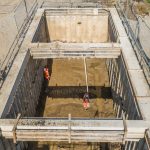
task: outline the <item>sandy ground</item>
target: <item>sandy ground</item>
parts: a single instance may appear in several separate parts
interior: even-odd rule
[[[83,60],[81,59],[75,59],[69,60],[65,59],[60,60],[58,59],[53,61],[51,79],[49,83],[50,91],[52,86],[54,91],[55,89],[55,94],[51,91],[48,92],[52,93],[47,96],[46,101],[44,112],[44,116],[47,117],[67,117],[69,113],[74,117],[106,117],[113,116],[113,103],[111,99],[106,99],[102,98],[101,88],[103,88],[107,85],[106,89],[109,86],[107,70],[106,71],[105,60],[103,59],[87,59],[86,61],[87,65],[88,77],[88,83],[91,88],[92,86],[92,90],[90,90],[90,94],[94,94],[94,98],[90,98],[91,102],[90,104],[91,106],[88,110],[84,110],[83,106],[82,105],[82,98],[84,94],[84,90],[86,92],[84,68]],[[80,88],[84,89],[80,92]],[[62,90],[65,93],[61,93]],[[75,95],[75,97],[73,93],[77,94]],[[105,96],[108,98],[107,95]],[[103,114],[106,113],[105,115]]]
[[[23,22],[23,21],[26,17],[25,12],[26,14],[25,6],[24,2],[22,0],[4,0],[0,0],[0,66],[4,61],[6,57],[7,56],[9,51],[13,52],[13,48],[10,50],[15,39],[16,39],[16,35],[18,34],[18,30]],[[26,5],[27,4],[28,9],[30,9],[32,4],[33,4],[33,0],[25,0],[27,1]],[[20,3],[22,1],[21,5]],[[17,8],[16,10],[16,6]]]
[[[20,0],[0,0],[0,65],[4,60],[4,59],[6,56],[8,52],[10,47],[14,40],[17,33],[16,31],[16,27],[14,25],[13,19],[13,15],[12,13],[15,8],[19,3]]]
[[[0,5],[14,5],[18,4],[19,1],[22,1],[20,0],[0,0]]]
[[[49,86],[80,86],[84,86],[86,85],[85,78],[84,63],[83,59],[54,59],[52,63],[52,70],[51,79],[49,83]],[[104,59],[86,59],[87,68],[88,78],[88,82],[89,86],[105,86],[105,85],[109,86],[108,76],[106,67]]]
[[[47,94],[43,112],[42,111],[44,117],[68,117],[68,114],[71,114],[72,117],[89,118],[114,118],[115,115],[113,109],[113,102],[109,94],[107,96],[108,90],[104,95],[102,94],[104,90],[102,92],[101,88],[109,88],[108,75],[105,63],[105,59],[87,59],[87,65],[89,85],[91,87],[97,87],[93,90],[90,90],[90,92],[95,94],[95,96],[90,98],[90,108],[87,110],[83,109],[82,102],[83,91],[86,91],[85,81],[84,66],[82,59],[73,59],[69,60],[65,59],[55,59],[52,63],[52,68],[50,67],[52,71],[51,75],[51,79],[48,85],[46,92]],[[101,145],[97,143],[93,144],[94,143],[84,143],[80,145],[76,144],[72,144],[70,145],[66,143],[54,143],[40,142],[35,144],[36,148],[33,149],[48,150],[99,150],[100,146],[107,146],[105,145]],[[78,92],[72,99],[73,94],[72,87],[76,88],[76,90],[80,92],[79,88],[83,88],[83,90],[80,94]],[[59,92],[62,90],[66,90],[66,94]],[[53,92],[49,90],[55,90],[55,95],[53,95]],[[69,92],[67,91],[71,91],[71,96]],[[103,149],[107,149],[106,147]]]

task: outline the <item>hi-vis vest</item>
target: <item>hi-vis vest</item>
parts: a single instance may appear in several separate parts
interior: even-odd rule
[[[47,80],[49,77],[49,73],[48,68],[44,68],[44,76]]]

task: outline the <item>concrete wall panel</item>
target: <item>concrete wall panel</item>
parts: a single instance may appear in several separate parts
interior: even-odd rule
[[[3,114],[3,118],[16,118],[19,112],[21,115],[23,117],[34,117],[36,112],[36,106],[37,106],[41,90],[43,81],[43,68],[46,63],[46,61],[42,60],[34,60],[30,57],[26,66],[22,78],[21,76],[21,80],[19,76],[19,83],[18,87],[15,88],[16,91],[14,96],[11,97],[11,102],[7,103]],[[28,146],[27,142],[19,142],[19,144],[17,145],[13,144],[13,141],[4,139],[4,142],[1,138],[0,140],[0,148],[3,150],[2,148],[6,149],[7,150],[11,150],[15,149],[20,150],[26,149],[24,148]]]
[[[61,15],[59,16],[46,16],[47,23],[49,36],[50,36],[50,41],[54,41],[71,42],[107,42],[108,38],[108,16],[93,16],[81,15],[83,16],[77,15],[70,16],[68,15]]]
[[[108,61],[107,66],[108,66],[110,82],[112,90],[113,97],[114,103],[114,108],[116,112],[117,118],[122,117],[122,113],[124,113],[126,118],[127,119],[131,120],[142,119],[141,113],[140,113],[136,98],[132,87],[130,81],[127,71],[127,70],[124,63],[122,58],[121,57],[116,60],[113,59]]]
[[[44,17],[42,17],[39,24],[38,29],[37,29],[35,34],[33,38],[33,41],[40,42],[44,42],[45,43],[49,41],[49,35],[47,33],[47,29],[46,31],[47,27],[46,26]]]

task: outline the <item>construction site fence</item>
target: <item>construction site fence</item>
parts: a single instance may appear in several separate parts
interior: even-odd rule
[[[13,40],[14,38],[13,43],[11,40],[11,45],[9,49],[6,53],[5,58],[3,58],[3,60],[0,64],[0,88],[1,88],[11,67],[16,56],[17,55],[20,48],[25,37],[25,35],[31,22],[38,7],[38,5],[37,0],[22,0],[11,13],[12,14],[10,18],[11,19],[10,22],[12,27],[13,25],[13,34],[15,34]]]
[[[147,41],[144,36],[147,34],[148,37],[150,34],[150,28],[146,21],[144,20],[143,16],[141,16],[136,13],[136,9],[134,6],[134,1],[127,3],[127,1],[121,1],[121,0],[116,3],[116,7],[121,19],[127,33],[133,48],[136,54],[140,65],[143,71],[147,81],[147,82],[150,87],[150,50],[149,52],[150,46]]]

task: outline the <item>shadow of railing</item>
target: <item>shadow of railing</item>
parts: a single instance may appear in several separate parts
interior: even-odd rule
[[[86,92],[86,86],[51,86],[47,88],[46,91],[48,97],[57,98],[83,98],[83,97]],[[90,99],[99,98],[109,99],[112,98],[111,89],[111,87],[97,86],[89,86],[89,95]]]

